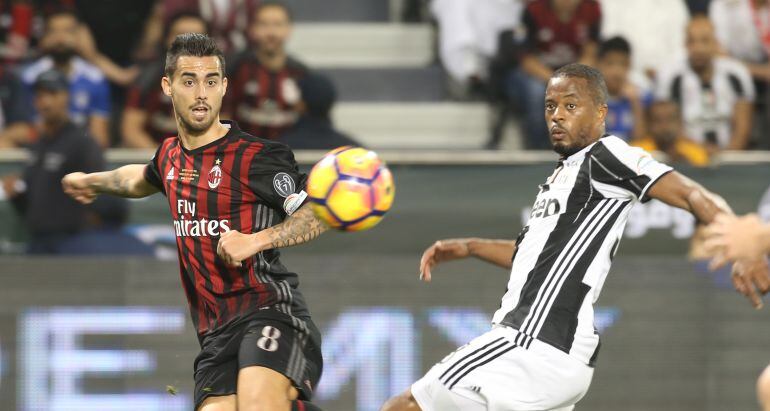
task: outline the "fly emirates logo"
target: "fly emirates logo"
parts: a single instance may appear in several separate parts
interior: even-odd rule
[[[191,236],[194,237],[218,236],[221,234],[230,230],[229,224],[229,220],[211,220],[204,218],[196,219],[196,203],[181,199],[177,201],[176,205],[178,218],[174,221],[174,225],[176,236],[181,237]]]

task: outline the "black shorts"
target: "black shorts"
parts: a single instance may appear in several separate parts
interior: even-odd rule
[[[258,311],[251,319],[226,325],[214,335],[203,338],[201,351],[195,361],[194,369],[195,389],[194,398],[196,411],[207,397],[236,394],[238,373],[240,369],[251,366],[262,366],[278,372],[287,377],[298,391],[300,400],[310,400],[320,378],[323,365],[320,344],[320,334],[309,319],[303,321],[294,319],[295,324],[302,323],[306,325],[307,333],[291,323],[291,319],[283,320],[269,315],[272,310]]]

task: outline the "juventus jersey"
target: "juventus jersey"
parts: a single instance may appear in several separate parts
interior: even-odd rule
[[[559,162],[553,174],[541,185],[528,222],[518,237],[507,291],[503,297],[501,306],[493,318],[493,323],[506,325],[519,331],[515,343],[528,349],[534,340],[539,340],[565,352],[592,366],[598,351],[599,337],[593,325],[593,305],[597,300],[621,238],[631,208],[636,202],[645,202],[648,189],[671,168],[655,160],[644,150],[630,146],[616,136],[606,135],[598,141]]]

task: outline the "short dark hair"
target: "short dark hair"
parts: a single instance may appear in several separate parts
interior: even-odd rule
[[[60,6],[52,8],[44,13],[44,27],[46,31],[51,20],[57,17],[64,16],[68,16],[73,18],[78,22],[82,21],[81,20],[80,16],[74,8],[66,6]]]
[[[185,33],[177,36],[171,45],[166,55],[165,66],[165,75],[170,78],[176,70],[177,63],[179,56],[189,56],[200,57],[215,56],[219,59],[223,77],[225,72],[225,60],[222,52],[217,45],[214,39],[205,34],[191,33]]]
[[[286,14],[290,22],[293,22],[294,18],[293,12],[287,3],[277,0],[267,0],[259,3],[257,7],[254,9],[253,16],[254,22],[256,22],[258,16],[261,12],[263,10],[270,7],[276,7],[282,9]]]
[[[630,57],[632,49],[630,44],[624,37],[620,36],[615,36],[605,40],[599,45],[598,52],[598,57],[601,58],[607,54],[611,52],[616,52],[624,54]]]
[[[606,105],[608,97],[608,90],[604,79],[600,71],[595,68],[579,63],[571,63],[557,69],[553,74],[552,78],[562,77],[573,78],[581,78],[586,80],[594,102],[598,105]]]

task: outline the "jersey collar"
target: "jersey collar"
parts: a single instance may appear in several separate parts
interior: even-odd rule
[[[223,136],[207,144],[197,148],[191,150],[185,148],[183,144],[179,140],[179,146],[183,152],[190,155],[199,153],[230,140],[234,135],[239,135],[241,131],[238,125],[235,121],[229,120],[220,120],[220,123],[229,129],[227,133]]]

